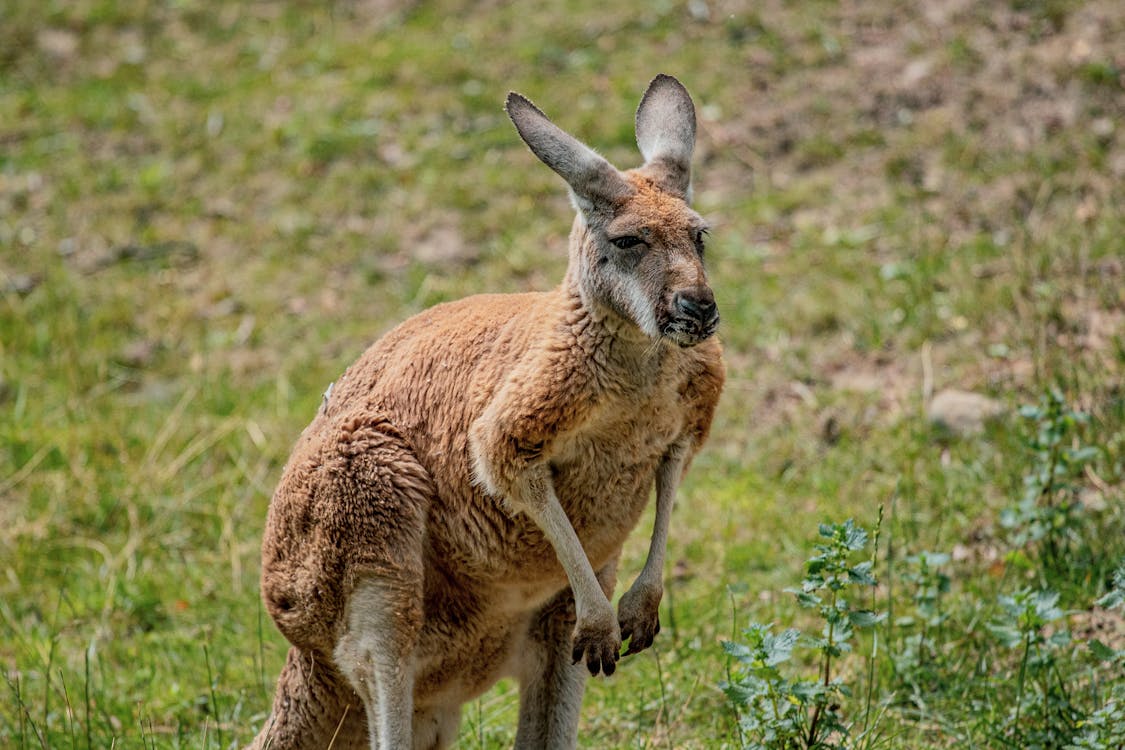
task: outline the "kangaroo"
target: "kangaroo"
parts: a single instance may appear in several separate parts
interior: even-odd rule
[[[531,151],[566,181],[577,214],[570,235],[568,270],[557,289],[540,293],[481,295],[439,305],[405,321],[374,343],[330,388],[317,415],[299,438],[270,504],[262,548],[262,595],[267,610],[291,646],[270,715],[252,748],[445,748],[456,739],[462,706],[506,676],[520,684],[516,748],[574,748],[586,674],[613,674],[624,639],[629,655],[650,647],[658,630],[665,549],[676,486],[707,437],[724,379],[721,345],[713,335],[720,319],[703,263],[706,223],[689,205],[696,120],[692,100],[680,81],[662,74],[649,83],[636,114],[636,137],[645,164],[624,173],[555,125],[523,95],[509,93],[505,110]],[[611,602],[622,545],[638,521],[655,484],[656,514],[647,561],[614,612]]]

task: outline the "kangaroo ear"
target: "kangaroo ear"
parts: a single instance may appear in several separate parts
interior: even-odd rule
[[[543,112],[522,95],[512,92],[507,97],[505,108],[521,137],[536,156],[565,180],[570,188],[572,197],[577,208],[587,216],[597,208],[606,206],[631,193],[632,189],[615,167],[588,147],[552,123]]]
[[[689,199],[691,190],[691,161],[695,143],[696,122],[694,105],[685,87],[676,78],[660,73],[649,85],[641,100],[636,115],[636,141],[645,160],[645,168],[668,190]]]

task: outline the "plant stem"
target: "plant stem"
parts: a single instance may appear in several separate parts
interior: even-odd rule
[[[1055,478],[1060,456],[1061,435],[1055,434],[1052,437],[1049,450],[1046,482],[1040,491],[1039,500],[1048,510],[1054,510],[1055,504],[1053,497],[1056,482]],[[1053,568],[1058,561],[1058,547],[1053,527],[1049,527],[1046,534],[1046,554]],[[1048,517],[1053,523],[1052,514],[1048,513]]]
[[[834,619],[829,617],[826,644],[824,649],[823,682],[825,693],[814,707],[810,723],[806,744],[807,748],[813,748],[816,743],[816,729],[820,717],[821,709],[827,700],[827,689],[830,683],[830,672],[831,654],[834,643]],[[837,591],[833,588],[829,612],[836,614]]]
[[[84,654],[85,662],[85,679],[84,688],[85,710],[85,729],[87,750],[92,750],[91,706],[90,685],[90,650],[92,647],[92,642],[86,649]]]
[[[216,730],[219,747],[221,748],[225,747],[219,712],[219,708],[215,690],[215,682],[212,673],[207,644],[203,643],[203,649],[208,677],[209,687],[211,702],[211,707],[216,723]]]
[[[878,629],[877,624],[872,630],[872,645],[868,660],[868,668],[864,712],[864,717],[862,733],[865,738],[869,726],[874,686],[875,670],[875,660],[878,654]],[[880,536],[882,527],[884,512],[884,506],[880,505],[874,534],[871,565],[873,571],[878,571],[877,566]],[[872,585],[871,594],[871,610],[875,613],[877,602],[876,598],[877,590],[877,585]]]
[[[1044,726],[1050,726],[1050,692],[1049,688],[1050,684],[1050,674],[1049,670],[1044,670],[1040,668],[1041,673],[1040,687],[1043,697],[1042,705]],[[1035,648],[1038,662],[1042,666],[1042,651],[1040,646],[1037,642]]]
[[[1022,707],[1022,699],[1024,688],[1024,681],[1030,652],[1031,640],[1031,634],[1025,635],[1025,646],[1023,655],[1021,660],[1017,686],[1017,697],[1014,723],[1017,733],[1019,730],[1020,715]]]
[[[737,605],[734,592],[728,587],[727,592],[730,600],[731,612],[731,641],[734,642],[737,637]],[[732,708],[731,710],[740,748],[745,748],[745,741],[741,724],[737,710]],[[727,684],[734,684],[733,663],[733,659],[729,654],[726,658],[726,667]]]
[[[767,694],[774,712],[774,719],[776,720],[780,719],[779,705],[777,698],[777,693],[773,681],[768,680],[766,681],[767,689]]]

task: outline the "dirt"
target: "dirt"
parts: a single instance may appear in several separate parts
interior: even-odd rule
[[[715,191],[732,182],[758,190],[790,187],[796,182],[828,186],[832,200],[789,209],[761,232],[770,253],[787,255],[793,234],[843,230],[901,199],[896,193],[913,191],[925,238],[941,238],[952,251],[983,233],[993,233],[1004,242],[1032,241],[1061,217],[1088,222],[1119,199],[1125,164],[1122,123],[1125,113],[1125,15],[1113,0],[1077,4],[987,3],[947,0],[909,9],[854,1],[816,10],[835,17],[823,26],[839,33],[838,39],[810,38],[808,30],[792,24],[793,10],[781,2],[751,3],[731,1],[711,4],[711,18],[726,18],[732,38],[744,46],[745,75],[736,117],[704,118],[704,153],[722,154],[728,163],[703,181]],[[917,352],[862,352],[851,347],[829,348],[812,367],[814,379],[841,393],[875,395],[883,419],[898,416],[922,386]],[[937,364],[960,363],[940,385],[971,389],[1027,386],[1037,377],[1037,365],[1022,351],[1006,356],[982,356],[994,342],[1011,341],[1017,330],[955,331],[933,345]],[[1112,367],[1125,325],[1125,314],[1110,301],[1084,299],[1067,302],[1062,326],[1051,343]],[[1075,162],[1050,193],[1044,192],[1046,173],[1004,167],[1044,148],[1049,139],[1064,151],[1056,158]],[[788,413],[803,400],[787,382],[777,382],[760,402],[761,417],[769,422],[771,409]],[[1014,274],[1013,258],[1002,258],[995,267],[973,269],[979,275]],[[1096,142],[1107,156],[1103,164],[1091,161],[1088,143]]]
[[[1072,614],[1069,618],[1069,623],[1073,639],[1081,641],[1098,640],[1110,648],[1117,650],[1125,649],[1125,615],[1117,611],[1103,609],[1099,607],[1095,607],[1090,610]]]

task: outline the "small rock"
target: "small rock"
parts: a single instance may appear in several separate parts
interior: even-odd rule
[[[27,296],[39,286],[42,281],[41,277],[36,275],[22,274],[17,274],[5,280],[0,287],[0,292],[5,293],[13,293],[19,296]]]
[[[66,29],[48,28],[40,31],[37,35],[36,40],[39,50],[55,60],[68,60],[74,57],[78,50],[80,41],[78,35]]]
[[[928,417],[932,423],[955,434],[964,436],[979,433],[987,421],[1000,415],[1004,410],[1003,405],[994,399],[975,393],[953,389],[945,389],[933,396],[928,409]]]
[[[688,5],[688,10],[693,20],[700,22],[705,22],[709,20],[711,12],[709,5],[705,0],[689,0]]]

